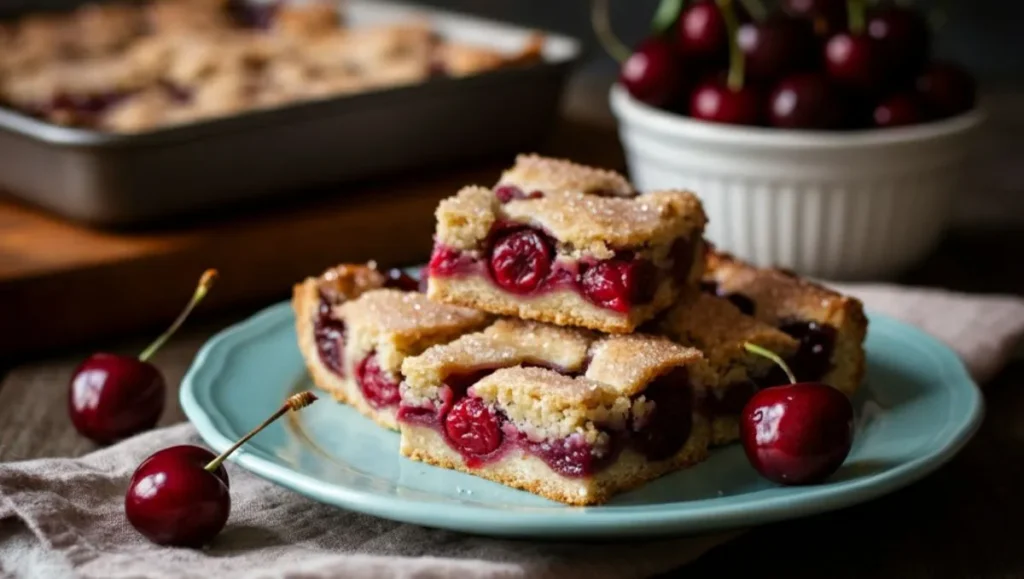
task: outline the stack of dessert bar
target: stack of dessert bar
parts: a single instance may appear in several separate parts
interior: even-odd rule
[[[698,197],[687,191],[638,192],[622,175],[561,160],[523,154],[491,187],[469,186],[439,204],[434,251],[419,280],[378,271],[374,265],[341,265],[295,286],[294,299],[299,345],[315,384],[384,427],[401,431],[400,453],[412,459],[471,474],[569,504],[598,504],[652,479],[703,461],[712,448],[738,439],[738,415],[755,390],[788,382],[769,359],[750,354],[743,344],[752,343],[786,358],[800,380],[822,380],[852,396],[863,377],[866,322],[860,302],[783,271],[757,268],[717,251],[703,238],[707,220]]]

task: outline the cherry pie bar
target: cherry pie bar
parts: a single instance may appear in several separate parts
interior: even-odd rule
[[[503,319],[484,330],[429,349],[403,363],[402,403],[399,415],[402,454],[413,459],[464,472],[572,505],[598,504],[654,478],[705,460],[710,427],[701,403],[706,391],[716,379],[700,352],[660,337],[638,334],[611,336],[576,328],[565,328],[524,320]]]
[[[553,164],[550,177],[542,170],[507,172],[495,189],[470,185],[442,202],[436,210],[437,224],[434,249],[429,264],[428,294],[432,299],[498,314],[613,333],[630,333],[673,303],[684,288],[696,287],[703,272],[704,252],[702,234],[707,220],[697,196],[685,191],[662,191],[632,196],[615,177],[587,168]],[[503,193],[513,186],[522,194]],[[594,193],[620,190],[624,195]]]
[[[712,369],[718,376],[717,385],[709,391],[707,398],[708,413],[712,420],[711,445],[722,445],[739,439],[739,416],[744,406],[758,389],[788,382],[771,360],[745,350],[744,343],[750,343],[768,350],[784,358],[792,357],[798,349],[798,341],[772,326],[743,313],[732,303],[725,299],[700,292],[695,292],[671,309],[660,321],[659,328],[662,333],[676,342],[699,349],[703,353]]]
[[[519,51],[507,54],[482,46],[470,45],[442,38],[429,22],[417,20],[366,27],[347,27],[336,2],[325,0],[298,2],[247,2],[243,0],[154,0],[86,4],[68,13],[31,15],[0,25],[0,100],[8,106],[54,123],[118,132],[136,132],[289,103],[424,82],[436,76],[463,76],[540,61],[544,39],[539,35],[529,38]]]
[[[759,268],[746,263],[726,253],[710,250],[707,257],[708,265],[703,286],[705,290],[732,301],[748,314],[776,327],[799,341],[798,351],[787,360],[799,381],[822,381],[852,396],[860,386],[865,369],[865,354],[863,346],[868,324],[861,302],[780,269]]]
[[[338,265],[317,278],[309,278],[294,287],[293,299],[299,347],[314,383],[340,401],[348,404],[386,428],[397,429],[395,418],[400,399],[401,365],[406,357],[418,354],[430,346],[450,341],[463,334],[481,329],[490,321],[486,314],[474,310],[429,301],[425,295],[408,287],[385,287],[396,285],[371,265]]]

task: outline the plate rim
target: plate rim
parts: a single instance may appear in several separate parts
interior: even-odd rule
[[[872,500],[907,486],[927,476],[956,456],[978,431],[986,413],[984,396],[959,356],[949,346],[915,326],[892,317],[867,310],[868,321],[881,320],[911,334],[912,341],[939,353],[947,389],[964,389],[971,404],[958,426],[934,450],[874,475],[846,482],[841,486],[805,487],[799,495],[765,498],[753,510],[748,502],[736,504],[714,504],[717,498],[687,501],[685,509],[671,508],[684,502],[670,504],[656,511],[657,505],[608,505],[583,507],[545,508],[544,512],[503,510],[476,505],[445,503],[445,516],[438,517],[437,503],[384,495],[329,483],[242,448],[227,460],[264,479],[325,504],[391,520],[482,535],[540,539],[586,539],[680,535],[741,528],[834,511]],[[206,444],[219,453],[235,442],[223,434],[197,396],[197,378],[203,371],[219,375],[227,357],[214,355],[222,348],[230,348],[230,340],[255,336],[263,326],[295,320],[288,299],[259,310],[249,317],[224,328],[203,344],[183,378],[179,391],[179,404]]]

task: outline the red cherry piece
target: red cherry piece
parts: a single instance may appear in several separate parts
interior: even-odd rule
[[[740,26],[737,33],[737,44],[744,56],[746,74],[752,79],[771,80],[779,78],[785,74],[809,68],[813,63],[812,57],[816,49],[816,40],[810,22],[804,19],[777,14],[759,22],[746,23]]]
[[[633,97],[652,106],[663,107],[675,100],[680,91],[682,73],[676,56],[667,42],[658,38],[651,38],[641,44],[622,65],[619,78],[620,82]]]
[[[909,78],[921,70],[927,59],[930,49],[930,34],[928,25],[921,12],[908,8],[896,6],[888,6],[882,9],[874,11],[869,15],[866,28],[868,35],[878,42],[881,55],[894,79]]]
[[[763,389],[753,396],[744,408],[740,422],[741,438],[745,452],[752,466],[764,477],[779,484],[794,485],[812,484],[824,481],[838,469],[849,454],[853,440],[853,408],[849,400],[842,392],[821,383],[799,383]]]
[[[151,541],[160,545],[187,547],[199,547],[208,543],[222,530],[229,516],[231,505],[226,473],[210,472],[203,468],[216,457],[207,450],[198,447],[180,446],[158,451],[143,462],[132,476],[125,499],[125,513],[131,525]]]
[[[761,123],[761,103],[757,91],[748,85],[734,91],[729,88],[724,81],[712,80],[701,84],[691,95],[689,111],[691,117],[702,120],[719,123],[746,125],[756,125]]]
[[[976,98],[976,84],[974,78],[967,72],[955,64],[943,62],[937,62],[930,65],[916,79],[916,89],[919,96],[932,115],[937,118],[944,118],[954,116],[969,111],[974,107]]]
[[[923,108],[916,96],[912,94],[902,93],[888,97],[876,105],[873,111],[873,120],[875,125],[879,127],[892,127],[917,124],[926,120]]]
[[[840,96],[825,76],[815,73],[800,73],[785,78],[776,85],[769,98],[768,107],[768,122],[775,127],[793,129],[815,129],[822,130],[835,128],[841,123],[844,104]]]
[[[611,455],[607,454],[605,460],[595,456],[594,447],[586,443],[582,436],[575,434],[560,440],[528,443],[528,447],[531,453],[540,457],[554,471],[565,477],[576,478],[591,475],[607,462]]]
[[[419,282],[410,276],[402,270],[398,268],[392,268],[387,271],[385,278],[384,287],[402,290],[412,292],[418,291],[419,286]]]
[[[104,353],[97,353],[86,359],[74,372],[69,385],[68,410],[72,422],[78,432],[100,444],[109,444],[151,428],[157,423],[163,411],[166,387],[164,379],[156,367],[137,358]]]
[[[484,404],[479,398],[467,397],[456,403],[445,418],[445,432],[454,445],[464,453],[477,457],[489,454],[497,450],[503,440],[503,436],[498,419]]]
[[[854,35],[847,33],[839,33],[830,38],[825,47],[825,62],[828,75],[836,83],[859,91],[872,92],[879,88],[884,79],[884,69],[877,43],[874,39],[864,35]]]
[[[701,1],[691,5],[681,12],[678,23],[678,35],[677,42],[680,53],[686,57],[712,61],[720,59],[726,55],[728,50],[728,36],[725,19],[715,2]]]
[[[427,267],[428,272],[432,275],[445,277],[455,275],[470,267],[473,263],[473,259],[459,250],[441,245],[437,245],[434,249]]]
[[[400,402],[399,384],[386,375],[380,367],[378,359],[375,353],[372,352],[361,361],[356,370],[357,378],[362,393],[371,406],[378,409],[392,406]]]
[[[600,262],[584,270],[580,282],[584,295],[593,303],[612,310],[625,313],[635,304],[648,302],[651,298],[654,288],[652,266],[645,260],[610,259]]]
[[[522,294],[529,293],[537,288],[550,272],[554,254],[553,244],[539,231],[527,228],[513,230],[496,241],[491,251],[490,264],[492,276],[498,285],[511,292]]]

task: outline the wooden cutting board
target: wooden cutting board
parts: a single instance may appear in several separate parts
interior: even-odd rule
[[[433,212],[439,200],[470,184],[490,185],[513,158],[480,162],[464,168],[442,170],[341,187],[334,191],[243,211],[235,209],[225,217],[136,232],[115,232],[90,230],[0,198],[0,360],[86,344],[119,333],[148,330],[159,333],[186,303],[201,272],[208,267],[217,268],[221,275],[214,289],[195,313],[196,318],[228,308],[255,308],[289,296],[292,284],[335,263],[376,259],[383,267],[424,262],[429,255],[434,224]],[[621,170],[624,160],[613,129],[564,120],[537,152]]]

